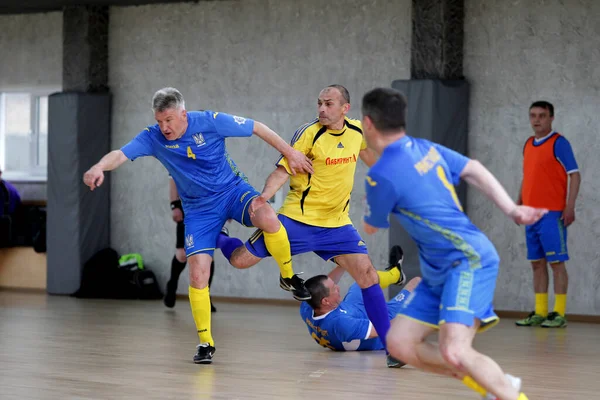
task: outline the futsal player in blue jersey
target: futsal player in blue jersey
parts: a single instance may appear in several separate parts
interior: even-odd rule
[[[321,275],[313,276],[304,283],[311,295],[311,299],[302,303],[300,309],[300,314],[312,338],[321,346],[336,351],[362,351],[385,350],[383,343],[367,314],[360,288],[357,283],[353,283],[343,300],[338,284],[345,271],[342,267],[337,266],[327,275]],[[399,246],[395,246],[391,249],[389,267],[384,271],[377,271],[379,278],[379,284],[382,289],[387,289],[391,284],[401,286],[406,282],[406,277],[402,270],[402,250]],[[420,282],[419,277],[410,280],[399,294],[387,302],[389,320],[395,318],[402,303]],[[388,367],[400,367],[405,364],[388,356],[387,361]]]
[[[176,88],[165,88],[156,92],[152,100],[152,107],[157,124],[146,128],[131,141],[118,150],[110,152],[84,174],[84,183],[93,190],[104,181],[104,172],[116,169],[128,159],[133,160],[145,156],[153,156],[161,162],[175,182],[181,199],[184,213],[186,255],[188,259],[190,279],[189,298],[200,341],[194,359],[195,363],[204,364],[211,363],[215,349],[211,329],[211,309],[208,285],[210,269],[217,238],[225,222],[231,218],[248,227],[254,226],[265,231],[265,242],[280,267],[282,277],[290,285],[295,297],[306,299],[310,298],[302,280],[293,273],[290,246],[286,231],[270,206],[261,207],[250,216],[249,210],[253,202],[260,194],[243,179],[243,175],[237,168],[226,152],[225,137],[248,137],[254,134],[282,153],[292,168],[293,173],[313,173],[311,161],[303,154],[290,146],[272,130],[262,123],[245,118],[212,111],[186,112],[183,96]]]
[[[492,243],[469,219],[464,213],[454,188],[461,178],[481,190],[508,216],[519,224],[529,225],[539,220],[548,210],[516,205],[495,177],[480,163],[442,146],[429,141],[408,136],[405,131],[406,100],[401,93],[393,89],[377,88],[364,95],[362,104],[363,126],[367,143],[381,157],[370,169],[366,178],[367,207],[364,218],[365,231],[371,235],[379,229],[389,227],[388,214],[393,214],[419,247],[422,281],[400,308],[400,317],[394,320],[387,336],[387,348],[392,356],[423,370],[459,378],[469,387],[484,396],[506,400],[524,400],[528,398],[520,390],[520,379],[505,375],[495,362],[471,347],[476,332],[489,328],[498,322],[492,303],[499,264],[499,257]],[[439,346],[425,340],[439,328]]]

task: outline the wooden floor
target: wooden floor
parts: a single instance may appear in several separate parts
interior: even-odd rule
[[[219,311],[212,318],[217,350],[213,365],[201,366],[191,363],[197,339],[188,303],[180,300],[174,310],[168,310],[158,301],[81,300],[35,293],[0,291],[0,399],[329,399],[478,399],[476,395],[454,380],[427,374],[410,368],[386,369],[384,352],[335,353],[317,346],[311,339],[298,315],[298,307],[249,304],[215,303]],[[476,347],[496,359],[506,371],[523,378],[525,391],[531,399],[591,399],[600,397],[600,325],[573,323],[564,330],[517,328],[507,319],[497,327],[477,338]]]

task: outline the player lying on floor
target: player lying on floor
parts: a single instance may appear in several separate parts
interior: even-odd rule
[[[343,299],[338,284],[345,271],[342,267],[337,266],[327,275],[318,275],[306,280],[305,286],[311,295],[311,299],[302,303],[300,309],[301,317],[307,326],[312,338],[320,345],[335,351],[346,351],[385,350],[384,346],[372,324],[367,317],[360,288],[356,283],[351,285],[347,294]],[[384,289],[392,284],[403,285],[407,279],[402,269],[403,252],[400,246],[392,246],[389,257],[389,267],[384,271],[378,271],[380,288]],[[402,291],[387,303],[390,320],[396,317],[397,311],[402,303],[420,282],[420,278],[412,278]],[[403,367],[403,363],[388,355],[387,362],[388,367]]]

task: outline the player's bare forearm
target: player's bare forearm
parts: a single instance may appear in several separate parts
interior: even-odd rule
[[[281,137],[267,126],[261,122],[255,121],[254,126],[253,133],[280,152],[283,156],[288,156],[293,149],[289,144],[284,141]]]
[[[469,160],[462,172],[461,176],[465,181],[479,189],[483,193],[499,207],[502,212],[509,217],[516,207],[515,203],[508,194],[504,188],[491,172],[477,160]]]
[[[290,172],[293,176],[299,173],[314,173],[314,170],[312,166],[312,161],[303,153],[295,149],[284,141],[279,135],[262,123],[255,121],[253,131],[259,137],[281,153],[287,160]]]
[[[96,164],[91,168],[98,168],[104,171],[109,171],[113,170],[117,168],[127,161],[127,158],[124,153],[120,150],[114,150],[107,154]]]
[[[328,277],[333,280],[336,284],[340,281],[346,270],[338,265],[328,274]]]
[[[575,208],[576,200],[579,192],[581,180],[581,176],[579,172],[575,172],[569,175],[569,190],[567,202],[567,207]]]
[[[178,191],[175,183],[173,179],[171,177],[169,180],[169,192],[170,202],[173,202],[180,199],[179,198]]]
[[[116,169],[128,159],[121,150],[115,150],[105,155],[98,163],[97,163],[91,167],[88,171],[84,173],[83,180],[86,185],[93,191],[97,187],[101,186],[104,180],[104,171],[108,171]]]
[[[378,157],[377,153],[373,150],[369,148],[360,151],[359,154],[360,159],[369,167],[371,167],[377,161]]]
[[[289,176],[287,172],[283,166],[278,166],[269,176],[267,179],[261,195],[265,200],[271,199],[275,194],[283,185],[287,181]]]

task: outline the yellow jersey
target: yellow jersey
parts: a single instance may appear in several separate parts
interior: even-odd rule
[[[361,121],[345,118],[345,123],[343,128],[339,130],[331,130],[320,124],[317,119],[300,127],[293,136],[291,143],[293,147],[307,155],[312,161],[314,174],[298,174],[290,177],[290,189],[281,208],[279,213],[297,221],[310,225],[322,227],[338,227],[351,224],[349,213],[351,192],[353,188],[356,167],[360,151],[367,148],[363,135]],[[290,173],[289,167],[286,159],[281,157],[276,164],[284,167]]]

